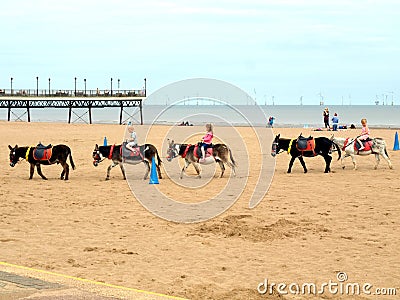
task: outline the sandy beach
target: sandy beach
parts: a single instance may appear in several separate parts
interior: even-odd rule
[[[349,282],[373,284],[372,293],[377,288],[396,288],[400,294],[400,243],[397,232],[400,225],[400,151],[392,151],[395,129],[373,129],[371,136],[385,138],[394,169],[390,170],[383,158],[377,170],[373,169],[375,156],[357,157],[358,170],[353,170],[350,157],[345,162],[347,168],[341,169],[336,152],[332,154],[331,173],[325,175],[323,157],[305,158],[309,172],[304,174],[299,161],[295,162],[292,173],[286,174],[290,155],[283,153],[277,156],[274,176],[268,193],[256,208],[248,209],[249,197],[257,180],[257,158],[250,158],[251,171],[247,173],[240,169],[240,162],[247,159],[247,151],[235,151],[234,155],[239,164],[237,181],[248,180],[237,202],[223,214],[206,222],[191,224],[181,224],[167,221],[153,215],[136,200],[117,166],[111,172],[111,180],[105,182],[106,170],[110,163],[107,159],[95,168],[92,163],[92,153],[95,144],[102,144],[104,136],[111,143],[120,143],[125,133],[125,126],[47,123],[0,122],[0,261],[60,273],[107,283],[193,299],[377,299],[374,295],[348,296],[326,292],[316,297],[307,295],[260,295],[256,287],[267,278],[269,282],[288,284],[310,282],[317,284],[337,280],[337,272],[346,272]],[[34,178],[29,181],[29,164],[23,161],[13,168],[9,166],[9,145],[30,146],[39,142],[70,145],[76,169],[70,171],[70,181],[58,180],[61,168],[58,164],[41,168],[49,180],[44,181],[35,173]],[[197,201],[205,200],[209,195],[189,188],[177,188],[163,170],[164,179],[160,180],[159,189],[183,202],[198,194]],[[229,168],[224,179],[217,178],[220,169],[214,165],[204,168],[204,177],[209,179],[206,188],[211,193],[227,183],[230,172]],[[159,150],[164,163],[179,165],[178,159],[168,163],[163,142],[168,126],[158,126],[145,142],[154,144]],[[283,137],[296,138],[299,134],[330,137],[332,132],[314,131],[310,128],[280,128],[273,131]],[[257,142],[250,128],[238,128],[249,152]],[[133,167],[137,182],[142,185],[145,168],[142,164]],[[341,137],[355,137],[359,130],[345,130],[334,134]],[[188,182],[195,179],[187,176],[182,179]],[[187,173],[194,175],[194,170],[191,166]],[[140,138],[141,127],[136,126]],[[266,154],[270,155],[270,149],[264,149]],[[387,296],[388,300],[399,296]]]

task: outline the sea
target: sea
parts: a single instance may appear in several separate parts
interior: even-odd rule
[[[286,127],[319,128],[323,127],[323,109],[328,106],[330,113],[330,120],[336,112],[339,119],[339,126],[349,126],[354,125],[360,128],[360,119],[366,118],[370,127],[383,128],[400,128],[400,105],[333,105],[329,106],[311,105],[143,105],[143,124],[159,124],[172,125],[184,122],[195,125],[202,125],[210,122],[220,126],[261,126],[265,127],[270,116],[275,118],[274,127]],[[68,109],[51,108],[35,109],[30,108],[31,122],[68,122]],[[94,108],[92,112],[92,123],[111,124],[119,124],[120,108]],[[140,113],[138,108],[125,108],[123,112],[123,123],[140,124]],[[73,109],[72,122],[77,123],[85,123],[89,122],[87,109]],[[11,121],[27,121],[26,109],[12,109]],[[7,109],[0,109],[0,120],[7,120]]]

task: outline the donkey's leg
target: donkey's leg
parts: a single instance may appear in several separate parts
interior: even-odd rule
[[[201,168],[199,164],[197,163],[193,163],[193,165],[198,175],[198,178],[201,178]]]
[[[236,173],[235,166],[232,162],[228,160],[229,161],[224,162],[232,169],[233,175],[234,176],[236,176]]]
[[[382,157],[386,160],[390,169],[393,169],[393,166],[389,158],[386,154],[385,150],[383,149],[381,152]]]
[[[350,154],[353,164],[354,168],[353,166],[353,170],[357,170],[357,165],[356,161],[355,156],[354,154]]]
[[[110,178],[110,173],[111,169],[115,167],[118,163],[119,162],[114,162],[113,160],[113,163],[108,167],[107,171],[107,175],[105,180],[109,180]]]
[[[220,178],[222,178],[224,174],[225,170],[225,168],[224,164],[220,159],[218,162],[221,169],[221,173]]]
[[[65,180],[68,180],[69,178],[69,166],[66,162],[63,164],[62,165],[64,169],[63,174],[65,170]],[[61,178],[62,180],[62,177]]]
[[[40,175],[42,179],[47,180],[47,179],[43,174],[41,170],[41,168],[40,164],[38,164],[36,165],[38,174]]]
[[[326,163],[326,167],[324,173],[328,173],[332,170],[330,170],[330,166],[332,159],[333,158],[329,155],[327,154],[323,156],[325,157],[324,158]]]
[[[380,160],[380,155],[377,153],[375,153],[375,161],[376,159],[374,167],[375,171],[378,167]]]
[[[351,155],[346,152],[347,153],[343,155],[341,159],[341,165],[342,169],[345,169],[345,164],[344,166],[343,162],[345,158],[350,156]]]
[[[186,170],[187,168],[190,164],[190,162],[186,159],[185,158],[185,163],[181,171],[180,178],[181,179],[183,178],[183,174]]]
[[[123,165],[122,162],[118,162],[122,173],[123,175],[123,179],[125,180],[126,179],[125,170]]]
[[[294,161],[296,158],[297,157],[292,156],[290,162],[289,161],[289,166],[287,172],[287,173],[291,173],[291,171]]]
[[[159,179],[162,179],[162,176],[160,167],[157,163],[156,166]]]
[[[143,179],[146,180],[150,171],[150,164],[147,160],[143,160],[143,161],[146,166],[146,172]]]
[[[305,164],[304,160],[302,156],[299,156],[298,158],[303,168],[305,174],[306,173],[308,172],[308,171]]]
[[[29,179],[32,179],[34,173],[34,169],[35,165],[31,163],[30,166],[30,175]]]

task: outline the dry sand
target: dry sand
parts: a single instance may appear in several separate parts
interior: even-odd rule
[[[386,139],[394,169],[390,171],[383,159],[377,170],[373,169],[374,157],[357,157],[360,169],[353,171],[350,158],[346,161],[347,168],[342,171],[335,152],[330,174],[323,174],[324,163],[321,157],[305,159],[310,172],[303,174],[299,161],[295,163],[292,174],[286,174],[289,158],[285,152],[277,156],[274,178],[267,196],[255,209],[248,209],[249,197],[257,179],[255,172],[250,172],[245,190],[235,205],[226,212],[210,221],[194,224],[179,224],[166,221],[151,214],[137,202],[118,168],[112,169],[110,182],[104,180],[109,161],[105,161],[96,168],[92,164],[92,153],[95,143],[101,144],[105,135],[111,144],[121,142],[126,127],[117,125],[96,125],[0,122],[0,261],[31,267],[112,284],[194,299],[276,299],[277,295],[259,295],[256,286],[266,278],[273,283],[321,283],[336,279],[337,272],[347,272],[348,282],[369,283],[382,288],[395,287],[400,294],[400,262],[398,230],[400,223],[400,151],[392,151],[395,130],[373,130],[372,134]],[[70,146],[77,169],[71,172],[69,182],[58,180],[62,168],[56,165],[42,167],[43,173],[50,179],[44,182],[37,174],[29,181],[29,167],[25,160],[12,169],[9,165],[8,145],[35,145],[38,141],[55,144],[64,143]],[[294,138],[299,135],[330,136],[330,132],[313,132],[309,129],[274,129],[284,137]],[[149,142],[160,148],[166,129],[160,126]],[[175,185],[168,179],[162,179],[159,186],[167,193],[176,194]],[[255,141],[249,128],[239,128],[250,150]],[[208,186],[210,190],[225,184],[227,179],[213,178]],[[180,189],[178,193],[184,200],[190,197],[197,191]],[[359,132],[349,130],[336,133],[339,137],[354,136]],[[144,173],[144,165],[137,165],[138,181]],[[344,299],[349,297],[326,294],[322,298]],[[234,153],[239,164],[244,153]],[[253,159],[250,164],[256,171],[258,163]],[[375,297],[361,296],[355,299],[371,299]],[[270,149],[264,149],[269,156]],[[288,299],[297,297],[286,295]]]

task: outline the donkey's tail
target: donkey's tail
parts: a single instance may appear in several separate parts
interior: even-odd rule
[[[332,143],[335,147],[338,152],[338,161],[341,157],[341,150],[339,146],[334,142],[332,140]]]
[[[385,144],[384,151],[385,153],[388,158],[389,158],[389,155],[388,154],[386,145]]]
[[[71,149],[69,149],[69,158],[72,169],[75,170],[75,168],[76,168],[73,160],[72,155]]]
[[[233,157],[231,149],[228,147],[229,155],[230,155],[230,159],[232,163],[236,168],[237,166],[237,165]]]
[[[158,153],[158,150],[156,150],[157,160],[158,165],[160,168],[162,161]]]

